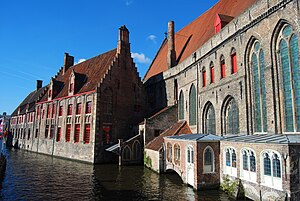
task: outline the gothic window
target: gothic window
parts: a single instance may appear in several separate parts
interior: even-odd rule
[[[210,83],[214,83],[215,75],[214,65],[212,61],[210,64]]]
[[[174,149],[174,160],[175,164],[180,165],[180,146],[177,144],[175,144]]]
[[[133,145],[132,151],[133,149],[133,156],[132,154],[133,160],[139,160],[141,155],[141,146],[139,142],[140,141],[135,141]]]
[[[214,172],[214,153],[211,147],[206,147],[204,150],[204,168],[203,166],[204,173]]]
[[[192,83],[191,89],[190,87],[189,100],[189,124],[192,125],[196,125],[196,90],[194,85]]]
[[[170,162],[172,162],[172,145],[169,143],[167,143],[167,160]]]
[[[251,52],[250,56],[251,56],[252,78],[253,87],[254,91],[254,103],[253,105],[254,109],[255,129],[254,127],[255,132],[267,132],[267,117],[266,96],[265,75],[264,53],[259,42],[257,41],[256,41],[253,46]]]
[[[223,55],[221,55],[220,60],[221,72],[220,70],[221,74],[221,79],[225,78],[226,74],[226,72],[225,59]]]
[[[183,91],[181,91],[179,97],[179,117],[178,115],[179,120],[185,119],[184,118],[184,96]]]
[[[278,38],[279,42],[278,46],[279,54],[278,53],[280,63],[281,71],[282,77],[281,75],[283,92],[284,118],[284,132],[300,132],[300,76],[299,57],[298,36],[294,32],[294,31],[290,25],[285,25],[281,31]]]
[[[202,86],[205,87],[206,85],[206,71],[204,67],[203,66],[202,73]]]
[[[215,111],[213,105],[209,102],[205,108],[204,111],[204,122],[205,120],[204,127],[205,125],[204,129],[204,133],[211,134],[216,134],[216,128],[215,115]]]
[[[237,67],[237,63],[236,52],[235,48],[232,48],[231,53],[230,57],[231,55],[231,61],[232,69],[231,70],[232,74],[236,73],[238,71]]]
[[[126,161],[130,160],[130,154],[131,152],[129,147],[127,145],[123,150],[123,160]]]
[[[229,98],[226,103],[225,106],[224,114],[225,128],[225,134],[238,134],[239,132],[239,113],[237,105],[234,99],[233,98]]]

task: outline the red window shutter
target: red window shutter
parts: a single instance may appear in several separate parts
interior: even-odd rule
[[[76,115],[80,115],[81,113],[81,103],[78,103],[77,106],[76,111]]]
[[[61,138],[61,127],[58,127],[57,134],[57,136],[56,141],[59,142],[60,142]]]
[[[75,131],[74,142],[77,143],[79,142],[80,134],[80,124],[76,124],[75,127]]]
[[[232,65],[232,74],[236,73],[237,71],[237,64],[236,57],[236,53],[234,53],[231,55]]]
[[[84,143],[87,144],[90,142],[90,124],[86,124],[85,126],[84,137]]]
[[[69,142],[70,140],[71,126],[71,124],[67,124],[66,133],[66,142]]]
[[[203,87],[207,86],[206,85],[206,71],[203,71],[202,73],[203,83]]]
[[[56,111],[56,104],[53,104],[52,109],[52,118],[54,118]]]
[[[60,106],[59,109],[59,116],[62,116],[63,112],[63,106]]]
[[[215,78],[214,73],[214,66],[212,66],[211,69],[211,83],[214,83],[214,76]]]
[[[225,63],[223,60],[221,63],[221,78],[225,78],[226,74],[226,70]]]
[[[51,110],[50,105],[47,105],[47,118],[50,118],[50,112]]]

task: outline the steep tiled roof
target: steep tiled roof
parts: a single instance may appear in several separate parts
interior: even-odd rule
[[[34,111],[35,109],[35,105],[36,101],[38,101],[40,95],[42,95],[44,93],[48,86],[45,86],[41,88],[30,93],[29,94],[20,104],[14,111],[12,114],[12,116],[14,116],[18,115],[18,111],[20,107],[20,114],[25,114],[26,112],[26,108],[28,103],[29,105],[28,111]]]
[[[256,135],[242,135],[230,136],[226,136],[221,140],[224,141],[238,142],[251,143],[257,143],[270,144],[268,143],[275,144],[299,144],[300,142],[300,135],[298,134],[290,134],[286,135],[278,134],[273,135],[269,134],[258,134]]]
[[[180,63],[202,46],[208,40],[215,35],[215,30],[214,23],[216,18],[216,14],[222,14],[228,16],[236,17],[253,4],[257,0],[221,0],[207,11],[192,22],[183,28],[175,34],[175,46],[177,63]],[[168,46],[166,40],[164,40],[156,56],[146,74],[144,78],[144,82],[151,77],[167,70],[168,69],[167,60],[167,52]]]
[[[79,76],[79,81],[83,82],[83,86],[82,84],[79,89],[77,89],[76,93],[81,93],[91,91],[96,89],[97,85],[105,75],[113,61],[116,56],[117,50],[118,49],[114,49],[107,52],[70,67],[64,74],[62,69],[54,80],[61,82],[62,84],[63,82],[63,86],[61,90],[54,98],[60,98],[68,96],[69,79],[70,75],[73,69],[74,71],[76,76]],[[47,100],[47,96],[45,95],[42,100],[42,101],[46,101]]]
[[[145,147],[147,149],[156,150],[154,151],[159,151],[163,144],[163,137],[170,136],[178,135],[183,134],[190,134],[192,133],[186,121],[179,121],[173,125],[168,129],[166,130],[157,137],[148,143]]]

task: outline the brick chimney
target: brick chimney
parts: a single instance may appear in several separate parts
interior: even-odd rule
[[[168,52],[167,57],[168,67],[170,68],[176,65],[176,59],[175,44],[175,40],[174,35],[175,37],[174,28],[174,21],[169,21],[168,24]]]
[[[40,90],[38,89],[42,88],[42,82],[44,81],[40,80],[37,80],[36,85],[36,90]]]
[[[63,75],[67,70],[68,68],[74,65],[74,57],[69,55],[68,53],[65,53],[64,58]]]
[[[132,54],[130,52],[129,33],[129,32],[125,25],[124,25],[119,28],[119,35],[118,42],[117,53],[120,54],[130,54],[128,55]]]

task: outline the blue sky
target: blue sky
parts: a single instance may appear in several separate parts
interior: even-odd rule
[[[0,113],[5,112],[11,114],[18,105],[31,91],[35,90],[37,78],[43,80],[43,86],[49,83],[51,77],[55,75],[58,70],[63,64],[63,58],[65,51],[75,57],[75,62],[93,57],[117,47],[118,28],[124,24],[130,31],[131,50],[141,78],[143,77],[164,38],[164,34],[167,30],[167,23],[172,19],[175,23],[175,31],[179,30],[192,21],[216,3],[218,0],[154,0],[150,1],[134,0],[112,0],[106,1],[98,0],[3,0],[0,3],[0,78],[1,82],[0,103]]]

